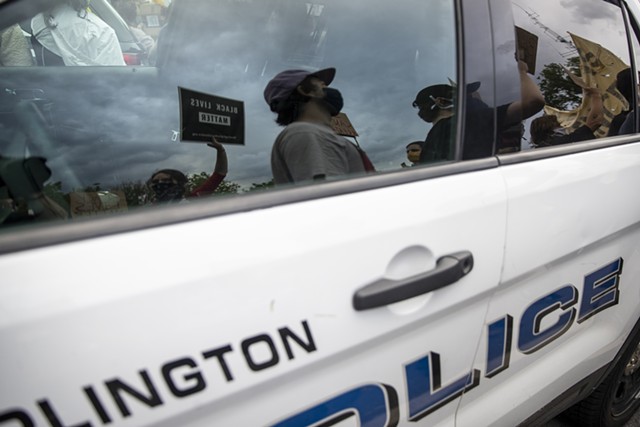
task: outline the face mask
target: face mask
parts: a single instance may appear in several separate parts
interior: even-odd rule
[[[155,195],[156,201],[163,202],[178,201],[182,199],[184,194],[184,189],[178,185],[170,182],[161,182],[157,183],[153,183],[151,187]]]
[[[343,99],[341,94],[339,90],[332,88],[326,87],[323,89],[325,94],[324,100],[328,107],[329,113],[333,116],[337,115],[343,107]]]
[[[436,98],[432,96],[429,96],[432,101],[428,104],[421,107],[418,112],[418,116],[425,121],[431,123],[435,120],[438,115],[440,110],[452,110],[454,105],[453,103],[453,99],[441,98]]]
[[[433,122],[435,119],[437,115],[438,111],[437,107],[432,109],[426,108],[421,108],[418,112],[418,116],[423,120],[429,123]]]

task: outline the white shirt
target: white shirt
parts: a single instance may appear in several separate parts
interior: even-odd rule
[[[94,14],[84,11],[79,15],[78,11],[67,5],[61,5],[46,13],[36,15],[31,22],[31,28],[35,37],[45,48],[62,57],[65,65],[125,65],[120,45],[114,30]],[[47,26],[45,19],[50,16],[52,26]]]

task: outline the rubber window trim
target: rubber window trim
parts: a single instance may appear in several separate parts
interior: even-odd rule
[[[186,204],[138,210],[127,214],[85,219],[75,219],[69,223],[53,222],[21,229],[17,227],[0,231],[0,254],[6,254],[60,244],[131,232],[233,214],[319,199],[384,188],[436,178],[490,169],[498,167],[498,161],[494,156],[483,159],[448,163],[436,166],[399,170],[320,184],[313,184],[248,195],[223,197],[213,201],[209,200],[197,201]]]
[[[505,154],[483,159],[449,163],[437,166],[389,172],[321,184],[314,184],[243,196],[228,197],[210,201],[198,201],[187,205],[160,207],[149,210],[143,209],[130,213],[100,218],[77,219],[67,224],[51,223],[22,230],[10,228],[0,233],[0,255],[66,243],[166,226],[193,221],[296,203],[401,185],[425,180],[485,170],[510,165],[546,159],[630,144],[640,143],[640,133],[621,137],[608,138],[602,141],[580,142],[559,147],[538,148],[515,154]]]
[[[532,149],[515,153],[504,154],[496,156],[500,165],[503,166],[569,155],[601,149],[630,144],[636,143],[640,143],[640,134],[635,134],[605,138],[602,140],[583,141],[565,145]]]

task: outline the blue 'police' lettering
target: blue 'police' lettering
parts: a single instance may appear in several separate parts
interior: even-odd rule
[[[601,311],[609,307],[617,304],[619,300],[619,287],[620,275],[622,271],[623,261],[622,257],[606,266],[592,273],[585,276],[583,292],[577,323],[580,323]]]
[[[571,283],[535,301],[526,308],[520,320],[518,346],[520,352],[531,355],[568,331],[576,318],[579,323],[619,303],[619,298],[623,259],[619,258],[584,277],[583,294],[578,308],[578,291]],[[360,425],[366,427],[396,427],[400,418],[397,392],[392,386],[379,383],[369,383],[351,389],[271,425],[272,427],[329,426],[355,416]],[[408,421],[417,421],[456,399],[465,392],[479,386],[481,371],[475,368],[442,386],[440,356],[433,351],[403,366],[407,390]],[[487,324],[486,378],[491,378],[509,367],[513,335],[513,318],[509,313]],[[164,363],[160,371],[173,397],[182,398],[205,391],[207,384],[194,358],[184,357]],[[165,404],[146,368],[138,372],[144,384],[142,390],[127,383],[117,377],[103,382],[123,417],[134,416],[124,399],[134,399],[150,408]],[[251,371],[257,372],[278,364],[280,359],[274,340],[269,334],[260,334],[241,341],[242,352]],[[306,319],[302,324],[306,335],[304,339],[286,327],[277,330],[289,360],[296,358],[293,343],[308,353],[318,351]],[[27,408],[11,407],[0,410],[0,424],[18,423],[23,427],[33,427],[35,423]],[[228,344],[201,353],[204,360],[216,358],[228,383],[235,380],[224,357],[233,353],[232,344]],[[91,384],[82,389],[103,424],[110,424],[113,419]],[[50,399],[44,398],[34,402],[51,426],[67,425],[60,419]],[[255,360],[250,350],[255,345],[267,346],[271,353],[266,360]],[[176,377],[180,380],[176,384],[175,371],[186,369],[187,373]],[[74,423],[78,427],[90,427],[91,422]]]
[[[478,386],[480,379],[480,371],[475,369],[443,387],[441,383],[440,355],[431,351],[429,354],[405,366],[405,374],[407,385],[407,391],[409,403],[409,421],[416,421],[426,416],[432,412],[458,397],[464,392]]]
[[[520,330],[518,343],[518,347],[521,352],[525,354],[529,354],[534,352],[545,346],[565,333],[571,326],[576,316],[576,309],[571,307],[578,301],[578,291],[573,285],[567,285],[539,299],[530,305],[525,311],[520,322]],[[559,309],[564,311],[558,318],[556,323],[542,330],[542,321],[544,317]]]
[[[326,425],[332,425],[351,416],[356,415],[361,427],[396,427],[399,420],[398,400],[397,393],[393,387],[383,384],[367,384],[350,390],[272,425],[272,427],[297,427],[321,424]]]
[[[513,318],[509,315],[505,315],[503,318],[499,319],[488,325],[488,337],[487,360],[485,377],[489,379],[509,367],[513,330]]]
[[[12,421],[19,422],[21,427],[35,427],[35,424],[27,412],[19,408],[13,408],[4,412],[0,413],[0,423],[5,424],[3,423]],[[12,425],[18,425],[13,423]]]

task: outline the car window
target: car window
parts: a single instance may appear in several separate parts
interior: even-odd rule
[[[502,140],[508,140],[515,149],[502,151],[508,152],[560,145],[615,136],[622,134],[621,127],[632,106],[631,64],[622,11],[614,2],[599,0],[557,2],[549,0],[516,0],[512,2],[517,44],[518,56],[527,72],[535,81],[544,97],[545,105],[540,112],[528,118],[522,125],[503,133]]]
[[[61,0],[57,6],[2,30],[0,143],[2,216],[0,228],[36,224],[52,219],[67,221],[171,204],[186,204],[231,194],[248,196],[258,190],[285,188],[434,165],[454,160],[458,97],[456,30],[454,4],[451,0],[432,2],[408,0],[400,4],[379,0],[304,2],[300,1],[230,0],[218,2],[184,0],[162,5],[123,0]]]

